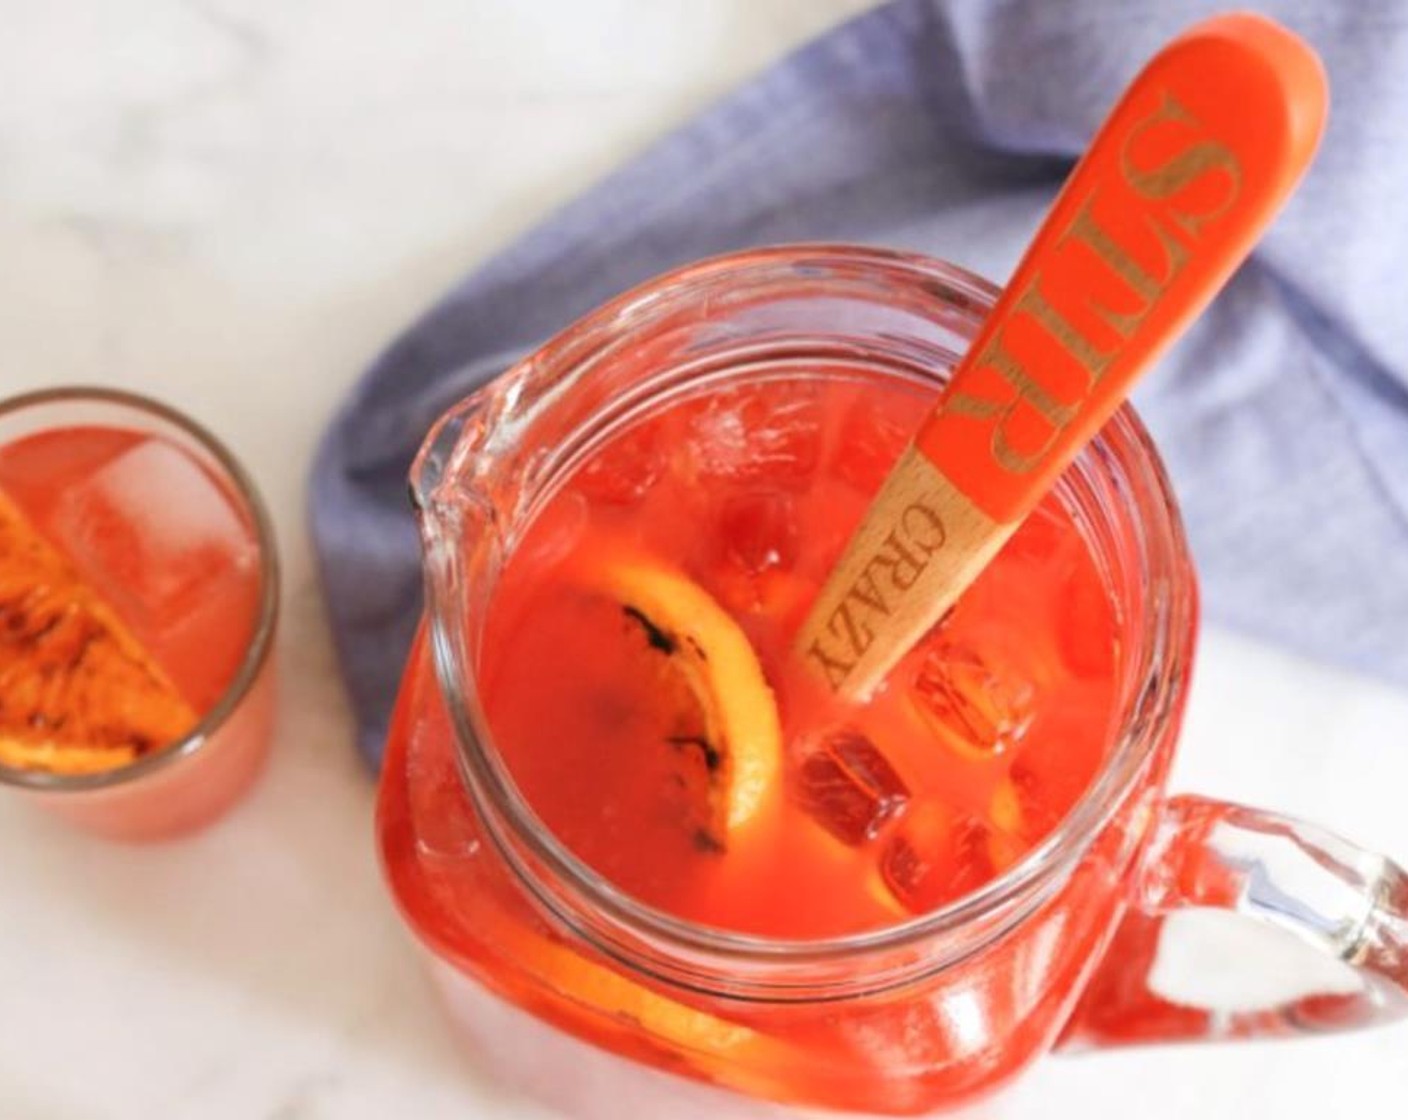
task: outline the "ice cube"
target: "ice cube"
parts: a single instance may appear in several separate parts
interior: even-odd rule
[[[251,528],[224,487],[192,457],[173,445],[150,437],[66,489],[56,504],[51,526],[57,540],[95,589],[115,606],[190,703],[203,711],[222,693],[243,654],[254,623],[260,590],[258,552]]]
[[[1056,612],[1057,642],[1063,662],[1075,676],[1086,680],[1103,681],[1113,677],[1119,654],[1118,626],[1115,606],[1099,575],[1092,570],[1078,569],[1066,583],[1057,599]]]
[[[88,578],[105,594],[131,608],[133,615],[155,629],[193,609],[212,592],[211,581],[231,569],[252,569],[258,565],[251,527],[239,513],[226,490],[189,455],[168,442],[147,438],[66,489],[57,503],[52,524],[58,541]]]
[[[776,491],[739,495],[726,500],[720,512],[719,535],[728,558],[749,574],[758,575],[771,570],[790,570],[796,561],[798,545],[798,531],[793,500],[787,495]]]
[[[1097,680],[1109,678],[1114,672],[1119,649],[1113,632],[1116,608],[1109,589],[1079,529],[1050,496],[1027,516],[1004,548],[999,563],[1012,563],[1002,583],[1001,598],[994,604],[1008,617],[1039,620],[1052,631],[1055,652],[1076,677]]]
[[[713,397],[689,419],[687,455],[695,473],[704,479],[752,482],[764,480],[774,484],[803,484],[815,470],[821,450],[823,413],[815,390],[796,383],[787,382],[725,391]]]
[[[989,853],[996,871],[1002,871],[1020,859],[1030,845],[1030,841],[1040,837],[1029,837],[1027,827],[1030,817],[1022,802],[1020,790],[1011,779],[1002,779],[990,800],[987,824],[989,831]]]
[[[1035,564],[1060,563],[1070,547],[1078,543],[1076,531],[1055,503],[1057,499],[1047,498],[1024,518],[1003,548],[1003,556]]]
[[[1036,769],[1027,763],[1019,761],[1015,763],[1009,776],[994,795],[993,813],[1005,821],[1008,829],[1027,838],[1031,842],[1038,841],[1051,831],[1059,821],[1059,815],[1043,794],[1044,783]]]
[[[1022,745],[1013,758],[1008,776],[1012,798],[1020,809],[1021,825],[1017,830],[1027,843],[1035,843],[1051,831],[1082,796],[1092,781],[1103,757],[1103,752],[1091,749],[1090,738],[1102,736],[1104,722],[1067,696],[1064,707],[1045,716],[1041,733]]]
[[[73,478],[91,474],[144,438],[140,433],[118,428],[82,427],[78,428],[59,428],[37,432],[0,447],[0,489],[22,495],[21,504],[42,503],[46,509],[54,500],[53,495],[68,485]]]
[[[524,570],[544,571],[566,558],[582,538],[589,520],[587,500],[581,493],[569,490],[558,493],[533,521],[515,551],[515,560]]]
[[[640,499],[657,480],[663,467],[663,459],[657,447],[656,429],[647,426],[633,429],[616,438],[585,464],[575,478],[575,485],[591,500],[617,505],[629,505]]]
[[[734,565],[722,565],[710,576],[709,589],[729,611],[741,620],[756,619],[771,632],[791,634],[800,626],[816,590],[814,582],[784,569],[773,569],[757,574],[749,573]]]
[[[1035,713],[1037,693],[1034,685],[1007,665],[999,671],[988,659],[966,645],[941,636],[924,657],[911,689],[911,700],[924,722],[940,739],[964,757],[979,760],[994,757],[1018,742],[1030,726]]]
[[[423,855],[468,860],[480,854],[481,844],[475,817],[458,771],[448,757],[448,751],[437,751],[421,741],[412,740],[408,756],[410,809],[418,848]]]
[[[839,728],[823,735],[815,747],[804,756],[795,774],[795,795],[802,808],[827,831],[846,844],[856,846],[879,835],[887,823],[903,811],[909,797],[909,790],[885,757],[867,737],[852,728]]]
[[[1022,794],[1017,784],[1009,777],[1000,781],[990,800],[989,817],[996,827],[1008,832],[1021,832],[1026,819],[1026,812],[1022,800]]]
[[[862,397],[850,410],[842,423],[835,463],[836,473],[866,494],[874,492],[892,468],[909,440],[914,427],[913,422],[906,424],[877,402]]]
[[[937,802],[926,802],[913,806],[904,822],[886,842],[880,861],[881,876],[896,898],[913,913],[924,913],[979,888],[998,872],[993,856],[991,826],[969,813],[957,814]]]

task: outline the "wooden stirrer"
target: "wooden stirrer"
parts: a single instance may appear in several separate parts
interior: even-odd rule
[[[1137,374],[1150,365],[1204,308],[1251,248],[1305,171],[1322,133],[1328,97],[1324,71],[1314,51],[1288,31],[1262,16],[1236,14],[1215,17],[1189,29],[1152,59],[1127,89],[1072,172],[997,303],[935,408],[891,471],[798,633],[795,650],[837,695],[863,698],[962,593],[1123,399]]]

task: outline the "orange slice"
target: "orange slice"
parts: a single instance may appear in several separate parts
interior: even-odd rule
[[[675,682],[674,691],[684,690],[697,707],[702,726],[694,745],[701,760],[706,803],[703,827],[710,841],[723,849],[730,834],[745,826],[779,785],[782,753],[780,723],[774,696],[746,634],[712,596],[688,576],[667,565],[629,553],[613,552],[586,577],[596,588],[621,604],[627,615],[640,627],[651,652]]]
[[[778,1036],[673,998],[615,970],[608,962],[590,958],[540,926],[513,917],[499,903],[480,896],[487,903],[475,907],[474,921],[483,944],[524,974],[539,995],[528,1006],[596,1045],[638,1053],[642,1037],[678,1056],[693,1075],[752,1094],[773,1098],[786,1089],[788,1078],[810,1067],[810,1057],[804,1049]],[[500,971],[490,968],[488,979],[503,981]]]
[[[0,763],[15,768],[71,773],[97,772],[125,765],[180,738],[199,718],[110,607],[83,580],[71,564],[43,538],[12,501],[0,493]]]
[[[766,1037],[749,1027],[719,1017],[662,995],[546,937],[522,927],[514,927],[501,944],[512,947],[515,958],[537,972],[552,991],[589,1011],[623,1019],[668,1044],[692,1052],[723,1056],[743,1054],[754,1048],[766,1048]]]

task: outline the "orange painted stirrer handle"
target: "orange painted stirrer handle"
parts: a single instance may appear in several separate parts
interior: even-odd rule
[[[1259,237],[1310,161],[1323,127],[1327,100],[1326,77],[1313,51],[1290,33],[1263,17],[1231,14],[1196,25],[1160,52],[1135,79],[1080,160],[936,408],[886,479],[796,637],[796,651],[834,693],[866,694],[973,580],[1125,396],[1131,383],[1204,308]]]
[[[1198,315],[1248,253],[1304,172],[1321,136],[1328,100],[1325,74],[1315,53],[1293,34],[1262,16],[1235,14],[1212,18],[1191,28],[1163,49],[1132,83],[1071,175],[936,409],[914,440],[921,453],[979,508],[998,522],[1016,522],[1028,512],[1125,397],[1131,383]]]

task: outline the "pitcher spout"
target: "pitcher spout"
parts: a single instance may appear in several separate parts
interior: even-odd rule
[[[448,502],[453,502],[455,494],[460,488],[457,484],[463,472],[465,457],[483,433],[482,418],[485,406],[482,393],[476,393],[464,399],[441,415],[430,428],[413,463],[409,476],[410,499],[418,516],[423,520],[427,517],[434,518]]]

